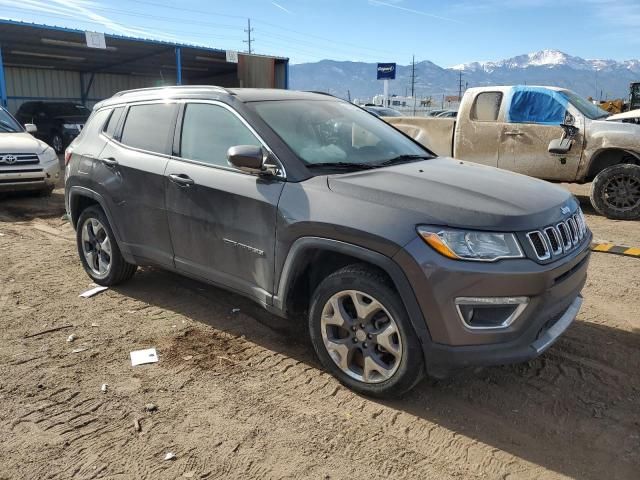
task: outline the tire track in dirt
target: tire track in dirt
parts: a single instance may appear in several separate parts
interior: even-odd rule
[[[27,223],[0,223],[0,286],[7,287],[5,316],[0,333],[0,402],[6,407],[0,419],[0,459],[10,478],[176,478],[193,471],[197,478],[359,478],[365,476],[397,478],[635,478],[640,468],[640,421],[638,414],[640,379],[638,335],[624,329],[627,313],[638,310],[634,298],[623,294],[606,304],[600,279],[611,279],[604,265],[612,265],[623,274],[630,264],[596,260],[581,319],[540,359],[522,365],[469,371],[449,380],[425,382],[405,399],[381,402],[357,396],[321,370],[303,336],[305,325],[292,325],[266,315],[237,296],[154,269],[141,269],[131,282],[83,302],[76,297],[88,284],[72,246],[52,233],[34,229]],[[89,352],[72,355],[64,332],[26,340],[23,334],[69,321],[79,336],[74,346],[86,341]],[[130,349],[158,346],[160,364],[132,369],[127,361]],[[144,404],[150,400],[160,405],[157,413],[144,412]],[[167,450],[177,454],[175,462],[163,462]],[[100,393],[100,383],[110,383],[108,394]],[[134,417],[142,424],[140,433],[133,428]],[[612,283],[623,288],[626,276]],[[43,220],[54,229],[59,221]]]

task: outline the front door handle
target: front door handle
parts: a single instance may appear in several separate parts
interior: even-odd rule
[[[100,160],[106,165],[112,167],[114,167],[118,165],[118,162],[115,158],[111,157],[107,157]]]
[[[505,131],[505,135],[512,136],[519,136],[523,135],[523,132],[514,130],[515,131]]]
[[[169,174],[168,177],[171,181],[183,187],[187,187],[195,184],[194,180],[192,179],[188,176],[184,174]]]

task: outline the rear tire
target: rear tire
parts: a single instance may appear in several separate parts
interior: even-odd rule
[[[309,318],[310,337],[317,355],[325,369],[352,390],[373,397],[396,397],[408,392],[424,377],[424,361],[421,347],[402,302],[394,287],[384,275],[365,265],[350,265],[339,270],[325,278],[313,293]]]
[[[595,178],[591,187],[590,199],[593,207],[599,213],[611,219],[622,220],[631,220],[640,218],[640,166],[633,164],[617,164],[602,170]]]
[[[83,211],[79,217],[76,230],[77,248],[83,266],[85,270],[95,283],[105,286],[113,286],[132,278],[138,266],[125,261],[120,251],[115,237],[106,216],[99,206],[90,206]]]

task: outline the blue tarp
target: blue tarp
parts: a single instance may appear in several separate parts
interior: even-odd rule
[[[548,125],[559,125],[563,123],[565,118],[566,109],[568,101],[566,97],[559,92],[541,87],[517,86],[512,88],[507,121],[511,123],[532,123]]]

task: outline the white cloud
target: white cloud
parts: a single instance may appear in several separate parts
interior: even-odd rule
[[[151,37],[177,40],[177,37],[166,33],[133,26],[128,26],[113,20],[96,12],[93,8],[100,8],[101,4],[88,0],[0,0],[0,5],[32,11],[35,13],[52,14],[56,16],[65,17],[78,21],[87,21],[93,24],[101,25],[106,29],[122,35],[141,37]]]
[[[290,14],[294,13],[292,12],[288,9],[276,2],[272,1],[271,3],[276,7],[281,10],[289,14]]]
[[[384,1],[378,0],[369,0],[369,4],[377,6],[387,7],[399,10],[406,12],[429,17],[441,20],[458,23],[463,23],[459,21],[451,18],[441,16],[424,11],[411,8],[400,5],[404,0],[388,0]]]

